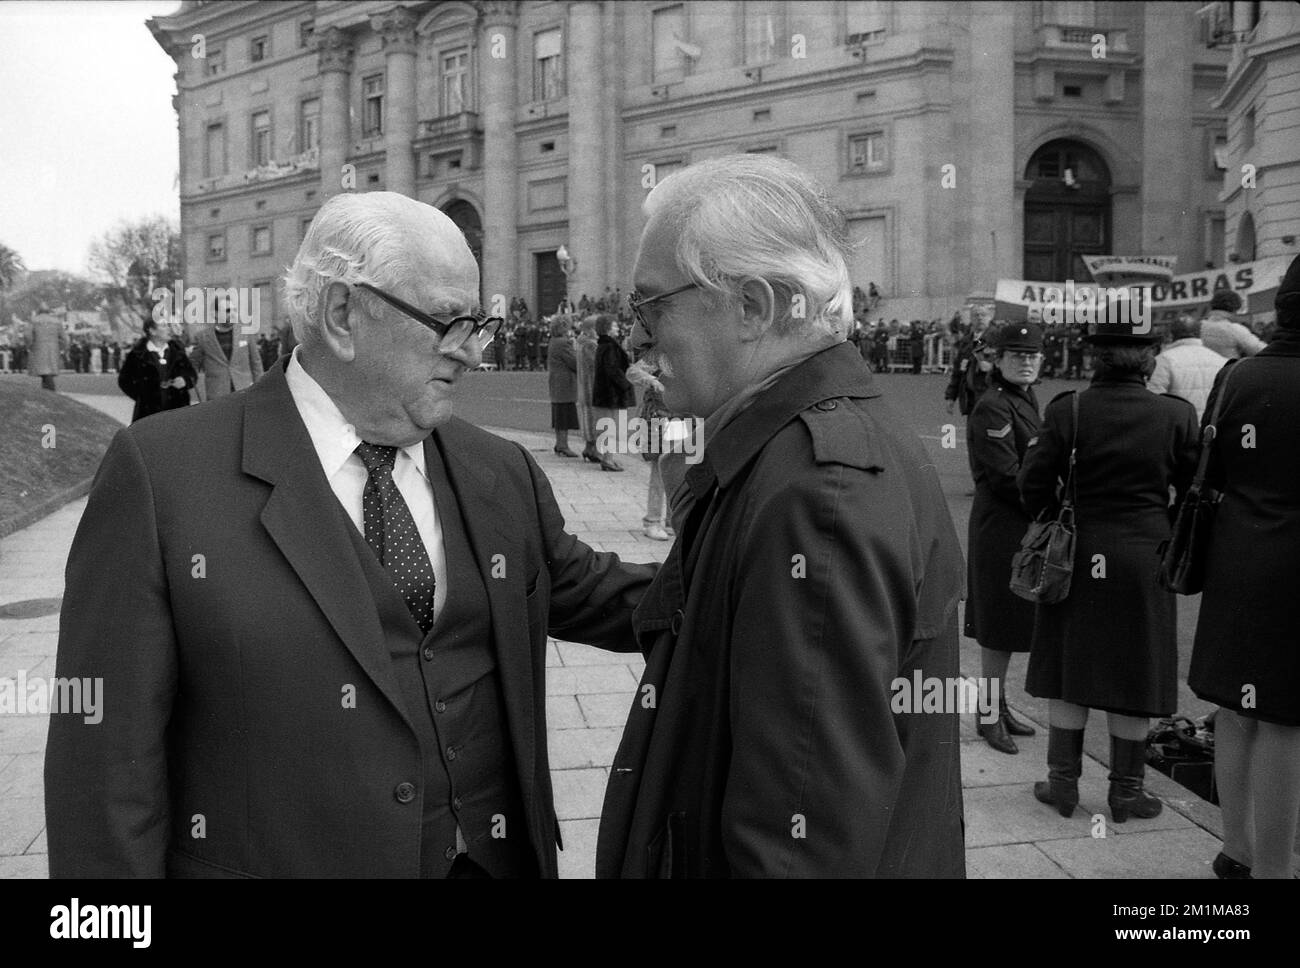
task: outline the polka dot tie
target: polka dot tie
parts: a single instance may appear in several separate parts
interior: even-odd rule
[[[409,509],[391,475],[398,448],[362,442],[354,450],[366,466],[369,476],[363,492],[363,518],[365,539],[386,569],[422,632],[427,633],[433,624],[435,586],[435,576],[428,553]]]

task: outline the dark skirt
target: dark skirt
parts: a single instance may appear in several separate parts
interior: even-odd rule
[[[565,403],[551,403],[552,429],[557,430],[576,430],[580,429],[576,405],[572,402]]]
[[[1029,694],[1129,716],[1156,717],[1171,715],[1177,707],[1176,596],[1157,585],[1158,547],[1169,535],[1168,517],[1162,513],[1118,516],[1103,522],[1079,521],[1074,571],[1069,594],[1064,603],[1037,606],[1025,689]],[[1104,578],[1093,557],[1104,556]]]
[[[965,612],[964,635],[977,640],[982,647],[1003,652],[1030,652],[1032,639],[1035,605],[1013,594],[1009,588],[1012,556],[1018,551],[1030,521],[1024,512],[1001,501],[983,486],[978,486],[970,517],[967,564],[967,602]]]

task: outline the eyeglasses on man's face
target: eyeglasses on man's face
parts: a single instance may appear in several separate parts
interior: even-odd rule
[[[654,314],[645,312],[645,308],[655,303],[694,288],[698,288],[698,284],[690,283],[672,290],[647,297],[642,296],[638,291],[633,290],[629,297],[630,307],[647,336],[653,336],[650,321]]]
[[[439,352],[451,354],[471,340],[475,348],[480,352],[493,338],[504,321],[502,317],[490,317],[480,314],[441,317],[421,311],[408,303],[370,284],[362,282],[355,285],[372,293],[399,311],[435,332],[439,337]]]

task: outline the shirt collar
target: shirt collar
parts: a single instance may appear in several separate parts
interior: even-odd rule
[[[343,416],[332,399],[313,377],[302,367],[299,357],[300,347],[295,347],[285,370],[285,378],[295,404],[311,439],[327,478],[331,479],[345,464],[362,440]],[[428,479],[422,440],[400,449],[413,460],[422,477]]]

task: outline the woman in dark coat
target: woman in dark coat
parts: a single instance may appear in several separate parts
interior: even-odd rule
[[[981,644],[981,711],[998,702],[997,718],[989,723],[982,712],[977,715],[977,731],[993,749],[1010,754],[1019,753],[1012,736],[1033,736],[1036,730],[1012,715],[1006,703],[1004,682],[1012,653],[1028,653],[1033,635],[1034,605],[1009,591],[1011,562],[1031,521],[1022,508],[1017,478],[1027,446],[1038,436],[1041,420],[1034,389],[1042,359],[1043,330],[1033,323],[1003,325],[989,340],[998,352],[988,388],[975,404],[967,424],[968,453],[976,490],[969,523],[965,633]]]
[[[159,324],[149,317],[144,324],[144,336],[136,342],[124,359],[118,377],[119,388],[135,402],[132,423],[157,412],[185,407],[190,404],[189,390],[196,385],[197,375],[181,341],[169,337],[170,324]]]
[[[547,354],[548,384],[555,441],[554,452],[562,457],[573,458],[579,456],[568,447],[568,431],[580,429],[576,404],[577,397],[576,362],[574,346],[569,336],[569,319],[563,316],[556,316],[551,324],[551,334]]]
[[[1070,592],[1062,603],[1037,606],[1026,688],[1031,695],[1051,700],[1047,782],[1035,784],[1035,797],[1069,817],[1077,803],[1085,724],[1089,708],[1107,711],[1111,738],[1109,804],[1114,822],[1158,816],[1163,805],[1143,790],[1147,718],[1173,714],[1177,701],[1176,596],[1157,585],[1159,550],[1171,533],[1169,487],[1181,498],[1194,473],[1198,448],[1195,408],[1183,398],[1149,392],[1144,384],[1154,368],[1155,349],[1150,335],[1134,336],[1133,327],[1109,323],[1094,326],[1089,339],[1095,346],[1096,371],[1090,387],[1079,393],[1075,481],[1077,538]],[[1057,396],[1047,407],[1039,440],[1028,448],[1018,479],[1022,498],[1029,515],[1058,512],[1058,481],[1066,480],[1074,427],[1071,391]]]
[[[595,411],[598,425],[601,418],[616,419],[616,411],[636,406],[635,390],[625,375],[630,362],[624,348],[610,335],[612,320],[608,315],[600,315],[596,324],[597,340],[592,397],[592,406]],[[597,427],[597,450],[602,471],[622,471],[623,467],[615,461],[609,452],[605,435],[601,435]]]
[[[1300,809],[1300,649],[1294,587],[1300,564],[1300,260],[1293,260],[1276,298],[1278,329],[1272,341],[1255,356],[1228,365],[1220,372],[1206,411],[1206,423],[1220,394],[1223,398],[1207,474],[1209,484],[1223,493],[1210,540],[1202,600],[1188,680],[1195,694],[1220,706],[1215,718],[1216,779],[1223,813],[1224,843],[1213,869],[1221,877],[1292,877],[1292,852]]]

